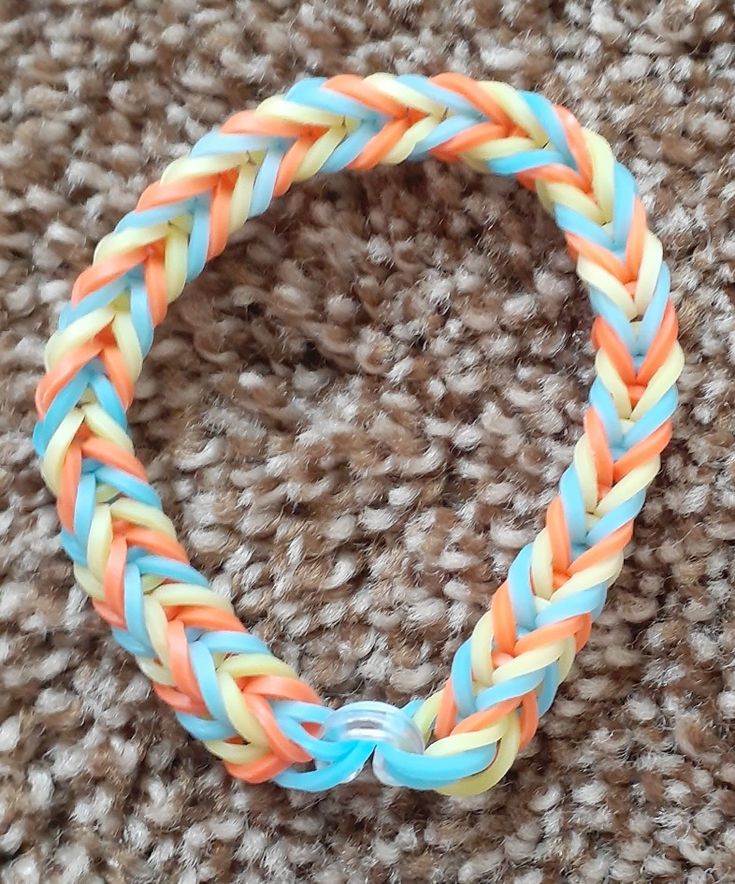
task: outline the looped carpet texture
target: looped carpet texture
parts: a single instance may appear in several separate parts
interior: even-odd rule
[[[0,520],[0,653],[0,851],[3,881],[476,882],[726,881],[735,879],[735,685],[733,365],[735,358],[734,264],[735,26],[729,3],[427,2],[103,2],[96,4],[9,0],[0,11]],[[31,443],[34,388],[42,372],[43,347],[91,250],[167,164],[231,112],[283,91],[299,77],[378,71],[434,73],[447,69],[543,92],[604,136],[634,175],[671,267],[686,362],[674,437],[637,527],[634,546],[586,648],[537,733],[504,781],[486,796],[457,800],[385,788],[366,776],[321,797],[234,782],[181,730],[86,605],[58,543],[54,503],[42,485]],[[594,355],[586,340],[590,318],[560,236],[534,199],[504,181],[432,163],[300,184],[246,227],[170,310],[137,385],[130,421],[138,453],[194,561],[257,634],[336,706],[357,695],[403,702],[436,687],[518,550],[534,536],[578,436]]]

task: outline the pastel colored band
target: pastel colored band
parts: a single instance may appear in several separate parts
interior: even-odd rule
[[[252,783],[271,780],[284,786],[316,792],[350,780],[371,760],[375,774],[385,783],[461,795],[480,793],[497,783],[532,736],[579,652],[621,568],[633,526],[669,438],[683,359],[670,292],[670,276],[631,174],[614,159],[607,141],[582,127],[569,111],[538,95],[448,72],[431,78],[382,74],[302,80],[289,90],[233,117],[198,142],[188,156],[175,160],[96,249],[92,265],[80,274],[46,349],[46,373],[38,386],[35,440],[45,482],[56,497],[63,547],[73,561],[75,579],[184,727],[225,763],[230,774]],[[344,169],[361,170],[431,157],[518,179],[556,220],[589,297],[594,319],[595,374],[579,440],[537,537],[520,551],[485,612],[453,658],[447,680],[437,692],[401,707],[363,700],[331,709],[299,675],[242,625],[230,604],[190,563],[132,446],[126,416],[144,357],[170,305],[226,244],[229,235],[299,181]]]

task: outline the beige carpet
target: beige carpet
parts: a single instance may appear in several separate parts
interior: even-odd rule
[[[734,261],[735,24],[730,0],[612,2],[348,0],[226,2],[222,0],[5,0],[0,6],[0,570],[0,679],[0,878],[5,882],[501,882],[735,882],[735,630]],[[71,568],[58,546],[56,513],[41,482],[31,445],[33,388],[41,372],[43,343],[96,243],[170,160],[225,117],[309,75],[381,71],[434,73],[449,69],[543,91],[606,136],[636,176],[673,270],[687,360],[675,439],[646,506],[627,565],[571,677],[511,774],[491,794],[464,801],[383,788],[367,778],[322,797],[240,785],[185,735],[72,584]],[[511,184],[431,163],[361,176],[345,174],[299,187],[246,229],[173,308],[144,371],[131,415],[139,452],[195,560],[235,602],[239,613],[327,697],[405,700],[438,684],[518,548],[533,536],[578,434],[591,369],[590,316],[559,235],[532,197]]]

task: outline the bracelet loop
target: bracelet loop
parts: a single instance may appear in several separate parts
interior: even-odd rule
[[[96,249],[92,265],[81,273],[46,350],[46,372],[37,389],[34,441],[47,485],[56,496],[62,545],[73,561],[76,580],[185,728],[223,760],[230,773],[252,783],[270,780],[289,787],[316,791],[352,779],[372,756],[375,774],[385,783],[454,794],[476,794],[497,783],[532,736],[583,645],[623,564],[624,551],[669,437],[683,358],[661,243],[647,226],[645,210],[630,172],[613,158],[608,142],[581,126],[569,111],[536,94],[447,72],[431,78],[382,74],[304,80],[254,109],[236,114],[197,143],[189,156],[175,160]],[[192,566],[132,446],[126,415],[153,332],[182,290],[225,246],[229,235],[296,183],[322,173],[431,158],[511,177],[535,193],[561,229],[594,313],[595,374],[580,440],[536,539],[520,551],[482,618],[454,656],[449,677],[436,693],[399,709],[383,703],[356,702],[330,712],[316,693],[240,623],[231,604]]]

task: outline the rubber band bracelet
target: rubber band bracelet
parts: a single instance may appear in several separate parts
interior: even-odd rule
[[[63,547],[73,561],[76,580],[185,728],[224,762],[230,774],[252,783],[271,780],[283,786],[316,792],[353,779],[370,759],[377,778],[385,783],[458,795],[480,793],[497,783],[530,739],[568,672],[622,567],[633,524],[669,439],[683,359],[661,243],[651,231],[633,179],[601,137],[581,127],[570,112],[538,95],[448,72],[431,78],[382,74],[302,80],[287,92],[233,117],[198,142],[188,157],[175,160],[96,249],[92,265],[81,273],[46,350],[46,372],[37,389],[38,423],[33,437],[45,481],[56,497]],[[188,559],[133,448],[126,419],[143,358],[169,305],[247,219],[262,213],[295,182],[344,169],[362,170],[430,157],[518,179],[556,219],[591,300],[596,367],[582,434],[537,538],[521,550],[471,635],[456,651],[447,681],[438,692],[400,708],[377,702],[355,702],[332,711],[303,680],[239,622],[229,601],[214,592]]]

